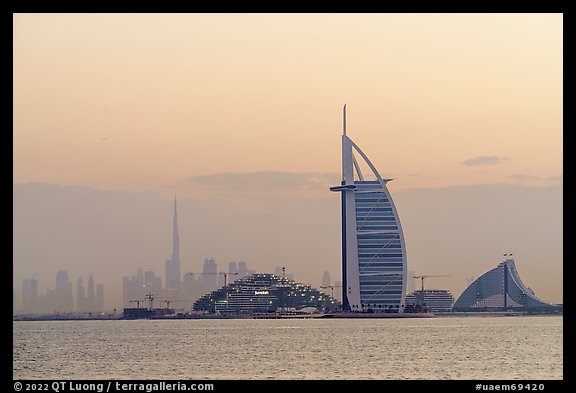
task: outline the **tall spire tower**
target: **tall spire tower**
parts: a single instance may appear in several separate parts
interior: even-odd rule
[[[178,264],[178,271],[180,268],[180,259],[179,234],[178,227],[177,208],[177,204],[176,195],[174,196],[174,200],[173,233],[173,243],[172,262]]]
[[[346,122],[346,104],[343,109],[342,162],[342,183],[329,189],[335,192],[341,192],[342,210],[342,257],[343,309],[347,311],[358,312],[367,310],[393,312],[404,312],[406,279],[407,275],[406,252],[403,234],[398,214],[386,185],[391,179],[383,179],[367,156],[347,135]],[[361,157],[374,176],[376,180],[366,180],[363,175],[355,153]]]
[[[174,197],[173,229],[173,247],[171,259],[166,259],[166,289],[173,290],[178,290],[180,287],[180,258],[179,235],[178,227],[177,210],[177,205],[176,194]]]

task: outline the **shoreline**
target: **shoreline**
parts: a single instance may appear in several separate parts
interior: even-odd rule
[[[293,315],[271,314],[221,315],[212,314],[198,315],[174,315],[156,316],[148,318],[125,318],[121,316],[83,317],[50,315],[44,316],[13,316],[13,322],[18,321],[115,321],[142,320],[212,320],[235,319],[283,319],[287,320],[292,319],[380,319],[385,318],[389,319],[424,318],[476,317],[506,317],[529,316],[563,316],[563,313],[531,313],[524,311],[487,311],[485,312],[449,312],[427,313],[343,313],[317,314]]]

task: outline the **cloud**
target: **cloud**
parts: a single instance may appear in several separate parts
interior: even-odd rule
[[[562,174],[554,176],[545,177],[541,177],[533,175],[523,174],[514,174],[507,177],[512,180],[518,184],[528,184],[544,186],[558,186],[563,184],[563,176]]]
[[[487,156],[480,156],[473,158],[464,161],[460,164],[467,166],[484,165],[497,165],[501,163],[505,160],[509,160],[509,157]]]
[[[325,189],[330,186],[339,183],[340,174],[334,173],[312,172],[303,172],[299,173],[276,171],[260,171],[256,172],[248,172],[226,173],[190,177],[187,182],[206,188],[216,190],[257,191],[267,190],[272,191],[309,190]]]
[[[562,174],[555,176],[551,176],[547,179],[549,184],[552,185],[562,185],[563,183],[563,174]]]
[[[541,178],[537,176],[524,174],[512,174],[514,175],[509,175],[508,178],[519,181],[537,180],[541,180]]]

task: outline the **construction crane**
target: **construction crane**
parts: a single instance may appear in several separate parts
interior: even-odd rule
[[[448,275],[421,275],[419,276],[413,276],[413,278],[417,279],[421,279],[421,290],[423,294],[424,288],[424,279],[430,277],[448,277]]]
[[[149,302],[149,309],[152,310],[153,308],[153,302],[155,298],[153,297],[157,295],[158,294],[153,294],[149,292],[145,295],[146,300],[150,301]]]
[[[165,299],[167,300],[162,300],[163,303],[166,303],[166,308],[169,309],[170,309],[170,303],[177,302],[181,302],[184,300],[177,300],[169,299]]]
[[[132,303],[136,303],[137,304],[137,308],[141,307],[140,306],[140,303],[144,300],[131,300],[128,302]]]
[[[420,304],[423,305],[424,305],[424,282],[425,278],[432,277],[448,277],[448,275],[421,275],[419,276],[413,276],[413,278],[420,279],[421,279],[421,285],[420,300]]]

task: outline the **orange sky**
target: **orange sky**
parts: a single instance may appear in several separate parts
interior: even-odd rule
[[[39,181],[128,190],[175,190],[190,176],[252,171],[340,172],[341,107],[348,103],[348,131],[383,174],[393,174],[396,188],[406,188],[520,181],[541,185],[562,174],[562,14],[14,14],[14,182]],[[478,157],[495,157],[493,165],[462,165],[464,161]]]
[[[292,247],[308,247],[306,258],[293,267],[297,277],[316,285],[325,269],[336,278],[339,273],[339,198],[327,189],[339,180],[343,104],[348,107],[348,135],[360,146],[383,176],[396,179],[388,185],[397,202],[407,239],[408,267],[420,274],[441,274],[458,266],[452,277],[438,279],[437,284],[461,292],[466,275],[480,274],[497,264],[500,254],[514,251],[521,275],[545,299],[562,302],[562,205],[559,190],[563,176],[563,18],[562,14],[520,14],[14,14],[13,63],[14,183],[38,182],[122,191],[150,191],[164,198],[190,198],[190,217],[181,217],[182,228],[215,225],[217,234],[227,217],[209,224],[196,221],[193,199],[226,199],[239,223],[247,225],[225,241],[232,241],[248,232],[255,210],[269,226],[323,204],[330,209],[317,218],[302,214],[301,241],[278,238],[275,227],[269,228],[270,241],[284,241]],[[265,250],[251,243],[240,244],[247,252],[238,257],[238,249],[209,248],[212,237],[195,244],[202,231],[182,240],[183,253],[190,263],[200,264],[205,256],[213,255],[222,263],[241,258],[262,271],[270,271],[275,263],[292,263],[295,258],[278,259],[278,249]],[[539,186],[528,193],[508,194],[503,204],[487,215],[482,196],[445,187],[481,185]],[[439,218],[431,214],[427,191],[441,204],[447,194],[467,196],[445,207],[462,228],[445,228],[451,234],[429,236]],[[157,245],[158,235],[137,242],[150,245],[149,259],[130,262],[161,266],[170,249],[168,232],[165,244]],[[40,264],[19,250],[15,258],[15,287]],[[318,235],[315,224],[326,230],[322,249],[306,242]],[[78,255],[70,256],[68,261],[56,254],[45,257],[73,267]],[[540,206],[540,222],[531,221],[530,206]],[[120,275],[133,275],[135,266],[125,265]],[[160,222],[170,224],[169,202]],[[78,252],[87,254],[102,247],[97,243]],[[92,268],[88,263],[77,274],[88,274]],[[134,250],[117,250],[128,259]],[[462,266],[461,254],[470,260],[470,266]],[[22,240],[22,250],[36,247]],[[458,249],[448,237],[457,235]],[[278,219],[267,222],[268,212]]]

